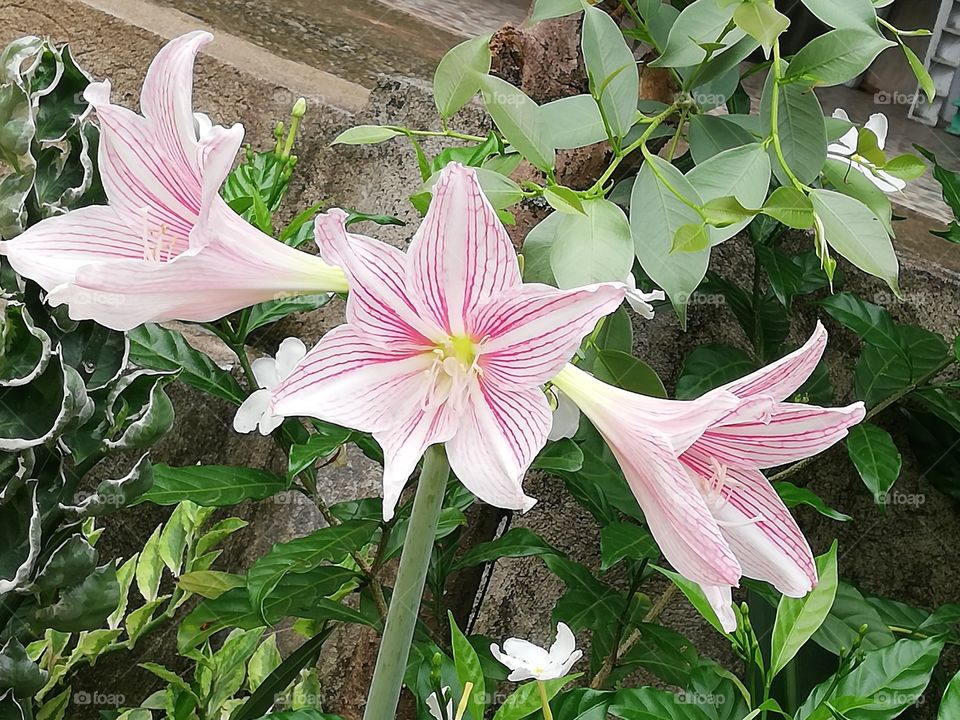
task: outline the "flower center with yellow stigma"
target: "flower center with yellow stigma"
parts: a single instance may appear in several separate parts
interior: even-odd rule
[[[429,389],[423,403],[424,409],[434,408],[449,401],[459,405],[471,380],[482,371],[477,364],[478,345],[472,338],[462,335],[453,335],[438,343],[431,352],[435,360],[425,372],[430,378]]]

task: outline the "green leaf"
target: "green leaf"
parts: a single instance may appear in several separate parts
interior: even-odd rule
[[[585,5],[581,39],[582,51],[587,74],[591,81],[591,88],[598,101],[612,133],[619,138],[624,137],[635,123],[638,115],[637,100],[639,93],[639,73],[633,52],[627,45],[619,26],[605,11]]]
[[[736,9],[735,5],[729,4],[722,6],[715,0],[697,0],[684,8],[670,29],[668,38],[661,57],[649,65],[653,67],[672,67],[683,68],[700,64],[708,55],[703,45],[710,45],[714,50],[714,56],[719,51],[736,43],[744,37],[745,33],[739,28],[725,33]],[[718,42],[722,35],[724,40]]]
[[[752,0],[739,4],[734,12],[733,19],[737,26],[755,39],[761,46],[768,57],[774,41],[790,26],[790,19],[781,13],[772,5],[768,4],[762,0]]]
[[[744,207],[735,196],[727,196],[709,200],[704,206],[707,223],[716,227],[725,228],[740,222],[751,220],[759,212]]]
[[[251,605],[262,609],[268,597],[288,574],[303,574],[312,571],[325,561],[339,562],[350,553],[360,549],[371,540],[378,524],[367,521],[349,521],[338,525],[320,529],[306,536],[283,543],[275,544],[268,553],[257,559],[247,572],[247,588]]]
[[[452,613],[448,611],[448,619],[451,630],[451,646],[458,679],[462,688],[466,687],[467,683],[472,683],[473,687],[470,696],[468,707],[474,720],[483,720],[486,707],[486,697],[485,680],[481,663],[476,651],[458,627]]]
[[[762,267],[766,271],[768,281],[773,292],[784,307],[789,308],[794,295],[798,294],[803,284],[803,270],[793,256],[788,255],[773,247],[761,245],[756,245],[754,249]]]
[[[160,551],[160,537],[163,527],[159,524],[148,539],[140,553],[135,573],[136,584],[140,593],[146,601],[151,602],[157,598],[159,591],[159,585],[162,577],[164,565]]]
[[[704,114],[693,116],[688,125],[688,140],[692,156],[698,165],[723,151],[741,147],[755,142],[755,137],[741,126],[722,117]]]
[[[610,716],[625,720],[708,720],[708,715],[694,703],[688,699],[690,694],[682,692],[677,693],[648,687],[622,689],[616,692],[608,709]]]
[[[895,643],[895,637],[876,609],[871,604],[853,585],[840,580],[833,605],[828,616],[813,637],[814,641],[829,652],[839,656],[842,652],[851,648],[858,637],[861,627],[867,626],[867,632],[860,645],[863,650],[873,650]]]
[[[896,177],[906,181],[916,180],[926,174],[927,166],[917,155],[906,153],[897,156],[889,160],[883,167],[884,171]]]
[[[0,695],[11,689],[14,697],[19,698],[32,698],[46,683],[49,674],[40,668],[30,660],[20,642],[15,638],[9,638],[0,653]]]
[[[515,527],[496,540],[478,544],[472,548],[454,563],[453,569],[460,569],[495,561],[501,558],[516,558],[559,553],[556,549],[533,532],[525,528]]]
[[[640,641],[621,660],[623,667],[638,666],[651,672],[668,684],[684,687],[689,684],[691,674],[701,662],[695,647],[690,640],[673,630],[659,625],[648,623],[641,623],[636,627],[640,634]]]
[[[537,682],[530,682],[520,687],[509,696],[498,709],[494,715],[492,720],[521,720],[531,715],[541,708],[541,699],[540,690]],[[580,674],[576,674],[544,682],[545,692],[548,701],[557,695],[563,687],[580,676]]]
[[[380,143],[403,134],[401,131],[388,127],[373,125],[360,125],[349,129],[341,133],[335,138],[331,144],[359,145]]]
[[[686,357],[680,377],[677,382],[676,394],[678,399],[687,400],[696,398],[711,390],[750,373],[756,368],[754,361],[745,353],[737,348],[715,344],[705,344],[697,347]]]
[[[938,712],[937,720],[949,720],[960,717],[960,671],[949,682],[944,692]]]
[[[719,633],[726,634],[715,611],[706,597],[701,587],[696,583],[687,579],[678,573],[650,564],[652,568],[666,577],[674,583],[686,597],[703,618]]]
[[[578,472],[583,464],[584,456],[578,445],[570,439],[562,439],[558,441],[549,443],[536,457],[531,466],[532,468],[554,472]]]
[[[665,182],[694,205],[702,206],[703,200],[690,181],[671,164],[656,156],[651,156],[643,165],[635,181],[631,195],[630,222],[637,257],[646,274],[667,293],[679,318],[682,327],[686,327],[686,312],[690,297],[705,276],[710,256],[709,248],[697,253],[671,253],[674,238],[680,228],[687,224],[699,225],[702,221],[697,212],[679,199],[667,186]]]
[[[462,108],[480,89],[481,78],[489,73],[491,64],[491,53],[489,47],[490,35],[485,35],[469,39],[459,44],[447,52],[438,64],[434,77],[433,88],[434,98],[438,111],[442,117],[449,118]]]
[[[892,206],[888,196],[875,185],[862,173],[852,170],[846,163],[830,158],[823,167],[823,178],[835,190],[858,200],[868,207],[880,220],[889,235],[894,236],[892,224]]]
[[[573,215],[584,214],[584,207],[582,201],[576,192],[567,187],[554,185],[546,187],[543,194],[544,198],[554,209],[564,213]]]
[[[777,129],[784,158],[787,164],[802,183],[809,184],[820,174],[827,156],[826,127],[822,109],[816,95],[809,89],[797,84],[789,84],[781,87],[779,95]],[[767,78],[761,99],[760,115],[763,123],[762,131],[765,136],[771,136],[771,117],[774,77],[772,71]],[[782,185],[792,185],[777,161],[772,168]]]
[[[851,521],[852,517],[827,506],[821,498],[812,491],[804,487],[799,487],[787,481],[779,481],[773,484],[780,497],[789,509],[801,505],[807,505],[826,517],[842,522]]]
[[[312,466],[316,460],[328,457],[348,441],[353,434],[351,430],[330,424],[326,424],[321,431],[310,436],[306,443],[292,445],[289,450],[288,475],[292,477]]]
[[[804,5],[819,19],[827,25],[834,28],[847,28],[870,29],[877,33],[877,14],[873,3],[869,0],[845,0],[841,3],[834,0],[802,0]]]
[[[178,586],[186,592],[193,593],[208,599],[214,599],[232,589],[245,586],[246,582],[242,576],[224,572],[204,570],[188,572],[180,576],[178,580]]]
[[[625,559],[639,560],[660,558],[660,551],[648,528],[633,523],[617,522],[602,528],[601,535],[601,555],[602,559],[601,570],[605,572]]]
[[[545,126],[536,103],[520,90],[502,79],[492,76],[487,76],[481,79],[481,86],[486,107],[494,122],[505,138],[512,146],[534,165],[544,171],[551,170],[555,163],[555,150],[550,139],[550,132]]]
[[[876,503],[881,506],[885,504],[887,494],[899,477],[901,468],[901,456],[890,434],[878,426],[867,423],[850,428],[846,443],[847,449],[850,457],[864,483],[870,491]]]
[[[550,571],[559,577],[567,587],[567,591],[554,608],[553,616],[555,620],[563,619],[574,630],[589,628],[595,630],[605,626],[622,611],[624,604],[624,595],[606,583],[595,578],[588,568],[561,555],[545,554],[541,558]]]
[[[245,324],[243,328],[244,333],[248,334],[259,328],[279,321],[294,313],[309,312],[325,306],[333,296],[330,292],[306,295],[296,295],[268,301],[251,307]]]
[[[762,209],[763,213],[794,229],[807,230],[813,228],[815,220],[813,204],[804,192],[789,186],[784,186],[776,189],[771,195]]]
[[[34,617],[41,627],[67,632],[78,632],[100,628],[118,604],[120,591],[114,563],[99,567],[79,584],[61,593],[56,604],[38,609]]]
[[[545,104],[540,107],[541,120],[546,127],[552,144],[557,149],[575,149],[607,140],[607,132],[598,105],[592,96],[584,94],[562,98]]]
[[[905,55],[909,65],[926,96],[929,103],[932,104],[936,96],[936,87],[933,79],[924,64],[912,49],[904,43],[901,43],[901,47]]]
[[[614,350],[602,350],[596,354],[592,368],[593,374],[599,379],[620,388],[644,395],[654,397],[666,398],[667,394],[663,384],[656,372],[644,362],[625,352]]]
[[[246,500],[259,500],[285,490],[289,487],[289,481],[285,478],[266,471],[243,467],[218,466],[208,465],[173,467],[163,464],[153,465],[153,487],[139,499],[159,505],[174,505],[187,500],[203,507],[221,507],[238,504]]]
[[[581,0],[535,0],[529,21],[532,25],[543,20],[551,19],[580,12],[583,8]]]
[[[783,670],[792,659],[823,623],[833,604],[837,589],[837,545],[835,541],[830,550],[824,555],[817,558],[817,571],[820,581],[804,598],[792,598],[784,596],[779,605],[771,640],[771,677]]]
[[[681,226],[676,230],[670,250],[671,253],[698,253],[710,247],[710,240],[705,224],[689,223]]]
[[[79,583],[95,569],[98,559],[98,553],[81,534],[74,534],[65,540],[60,546],[55,549],[34,580],[31,588],[41,592],[48,592]]]
[[[554,226],[554,237],[550,255],[550,266],[560,288],[567,289],[602,282],[622,282],[632,268],[634,251],[630,225],[623,211],[616,204],[604,199],[584,201],[581,214],[564,214]]]
[[[784,79],[785,83],[795,82],[799,80],[810,81],[819,86],[830,86],[844,83],[861,74],[868,68],[882,51],[897,44],[886,39],[876,31],[848,28],[831,30],[813,39],[796,54],[790,63],[789,70]]]
[[[899,264],[889,236],[882,223],[868,207],[854,198],[830,190],[813,190],[810,195],[817,217],[822,225],[823,240],[854,265],[865,272],[883,279],[899,297],[900,292],[898,282]]]
[[[923,640],[905,639],[891,645],[866,653],[864,661],[838,682],[829,679],[815,688],[796,713],[797,720],[806,720],[830,697],[861,697],[870,698],[872,702],[848,713],[849,720],[883,720],[896,717],[909,707],[917,702],[929,682],[930,676],[939,658],[944,642],[942,636]]]
[[[165,371],[180,371],[178,378],[189,385],[239,406],[246,398],[246,394],[230,373],[220,368],[206,355],[191,347],[181,334],[154,324],[145,324],[128,332],[130,343],[130,361],[142,367]]]
[[[902,352],[900,336],[888,311],[880,306],[870,303],[851,293],[838,293],[820,300],[818,304],[826,310],[829,315],[862,338],[866,342],[881,348]]]

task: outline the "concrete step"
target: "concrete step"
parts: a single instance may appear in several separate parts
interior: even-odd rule
[[[196,18],[209,27],[236,35],[285,58],[306,64],[368,88],[373,87],[379,74],[395,74],[423,78],[431,77],[437,62],[448,49],[469,36],[492,31],[507,21],[521,22],[527,14],[528,0],[489,0],[479,3],[469,3],[461,0],[244,0],[152,0],[159,5],[172,7]]]

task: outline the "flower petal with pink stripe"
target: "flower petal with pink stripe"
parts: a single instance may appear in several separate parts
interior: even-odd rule
[[[85,208],[39,222],[16,238],[0,243],[0,250],[18,273],[37,282],[47,293],[50,304],[67,304],[72,319],[91,319],[117,330],[127,330],[145,322],[170,320],[211,321],[242,308],[283,296],[348,290],[343,273],[317,257],[283,245],[245,222],[227,206],[217,192],[231,169],[244,134],[239,124],[227,129],[196,121],[192,108],[193,63],[198,50],[213,39],[209,33],[196,31],[172,40],[154,57],[143,83],[140,115],[111,102],[109,81],[90,84],[84,94],[95,110],[100,126],[99,169],[109,205]]]
[[[335,210],[317,217],[314,234],[323,257],[341,266],[350,284],[345,325],[326,335],[273,393],[272,413],[285,416],[309,416],[372,433],[385,451],[384,517],[391,518],[402,489],[427,446],[445,442],[451,467],[465,486],[485,502],[508,509],[527,510],[536,502],[522,491],[522,478],[546,440],[552,422],[549,404],[541,386],[565,365],[599,319],[621,305],[626,291],[621,282],[568,290],[522,283],[515,251],[505,230],[481,189],[474,170],[452,163],[441,172],[429,211],[406,253],[370,238],[346,232],[344,212]]]

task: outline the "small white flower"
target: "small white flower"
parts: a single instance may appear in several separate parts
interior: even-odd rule
[[[531,679],[542,681],[548,681],[566,676],[572,667],[582,656],[582,651],[575,649],[575,637],[567,625],[561,622],[558,626],[556,640],[548,651],[525,640],[512,637],[503,643],[503,652],[497,644],[491,644],[491,651],[495,658],[512,671],[508,677],[509,681],[518,682]]]
[[[580,411],[576,404],[553,386],[548,391],[551,397],[551,406],[553,410],[553,417],[551,429],[548,435],[548,440],[555,441],[572,437],[578,432],[580,421]]]
[[[238,433],[250,433],[257,427],[262,435],[267,436],[283,423],[284,417],[271,414],[270,407],[272,390],[291,373],[299,362],[306,354],[307,350],[303,342],[297,338],[291,337],[284,340],[280,345],[275,358],[265,357],[256,359],[251,366],[259,388],[248,397],[238,410],[234,419],[233,427]]]
[[[638,290],[635,278],[631,271],[623,283],[627,286],[626,299],[631,308],[639,315],[645,319],[652,319],[654,316],[654,310],[649,302],[665,300],[665,296],[663,291],[657,290],[647,293]]]
[[[436,693],[432,693],[426,700],[430,715],[437,720],[454,720],[455,716],[454,711],[452,694],[449,686],[441,688],[443,698],[450,698],[447,703],[446,708],[446,715],[442,714],[440,704]]]
[[[836,142],[828,146],[828,157],[843,163],[862,174],[884,193],[891,193],[901,191],[906,187],[906,182],[880,169],[876,165],[857,153],[859,137],[859,130],[854,126]],[[871,115],[864,127],[876,136],[879,149],[884,149],[888,131],[888,121],[885,115],[879,113]],[[839,107],[833,114],[833,118],[849,121],[847,113]]]

